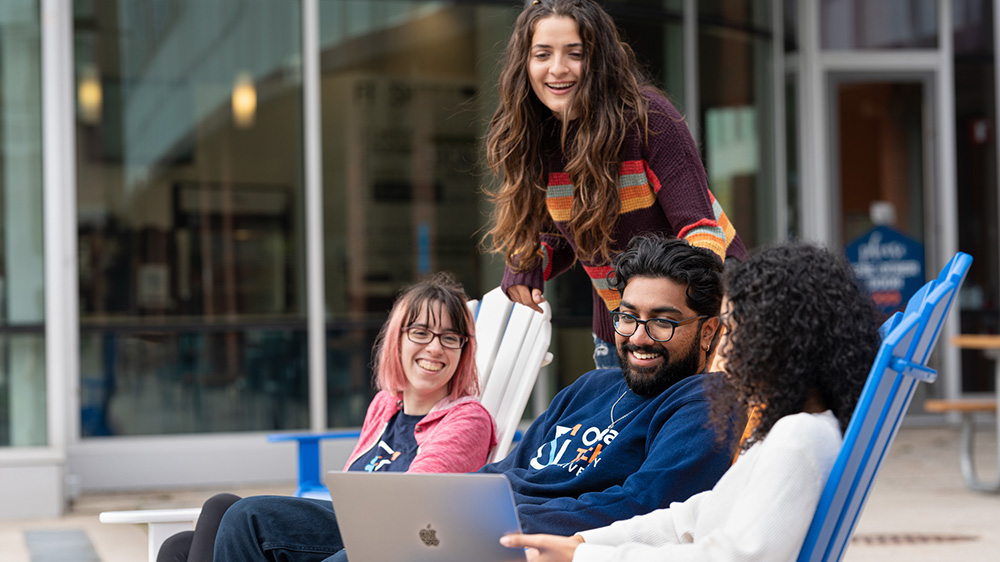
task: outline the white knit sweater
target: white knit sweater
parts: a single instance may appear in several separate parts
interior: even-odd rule
[[[614,561],[643,562],[647,561],[782,562],[796,559],[842,441],[838,422],[829,410],[820,414],[801,413],[783,417],[777,421],[765,439],[745,452],[712,489],[696,495],[684,502],[602,528],[581,532],[585,542],[577,547],[573,562]]]

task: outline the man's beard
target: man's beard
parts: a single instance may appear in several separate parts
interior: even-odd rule
[[[635,394],[646,397],[650,397],[658,395],[680,380],[695,374],[699,371],[700,350],[700,338],[694,338],[688,351],[684,356],[672,361],[666,349],[661,346],[636,346],[628,342],[621,345],[617,348],[619,362],[627,385]],[[631,351],[637,351],[660,354],[664,359],[655,370],[638,368],[633,367],[629,362],[627,356]]]

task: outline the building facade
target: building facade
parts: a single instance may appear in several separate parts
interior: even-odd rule
[[[294,473],[294,453],[263,438],[269,432],[359,426],[371,394],[370,346],[399,288],[430,271],[451,270],[475,298],[499,284],[503,264],[481,248],[490,203],[482,190],[494,181],[484,165],[482,135],[496,105],[497,62],[523,1],[391,0],[5,0],[0,7],[0,493],[0,518],[57,514],[80,491],[284,481]],[[649,72],[682,111],[701,150],[712,189],[750,249],[787,238],[848,247],[877,224],[890,226],[918,249],[926,276],[934,274],[957,249],[976,257],[948,332],[996,333],[998,285],[995,17],[992,3],[981,0],[605,0],[606,7]],[[536,391],[533,410],[540,411],[554,392],[591,367],[589,286],[583,271],[571,271],[545,288],[554,310],[553,362]],[[944,397],[993,391],[991,362],[943,344],[934,359],[943,376],[925,392]],[[341,459],[350,445],[333,443],[325,455]],[[910,417],[920,419],[919,396]]]

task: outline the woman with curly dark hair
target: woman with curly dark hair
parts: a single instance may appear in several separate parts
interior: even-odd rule
[[[735,464],[723,475],[714,488],[662,510],[568,537],[545,535],[511,535],[501,540],[508,547],[529,547],[529,561],[663,560],[718,561],[754,560],[793,561],[798,554],[828,476],[841,446],[843,435],[879,347],[878,313],[869,296],[860,289],[843,257],[807,244],[787,244],[766,249],[726,272],[721,318],[728,331],[718,349],[726,364],[726,376],[711,379],[712,420],[721,433],[732,426],[728,421],[752,406],[760,409],[760,417]]]
[[[618,306],[619,295],[605,283],[612,257],[621,252],[636,234],[656,233],[688,239],[691,244],[711,250],[721,259],[746,257],[745,247],[709,188],[702,162],[682,116],[641,70],[631,48],[623,42],[611,17],[594,0],[534,0],[519,16],[506,50],[498,85],[500,103],[491,120],[486,142],[488,165],[502,182],[490,195],[494,205],[490,235],[493,250],[505,257],[506,269],[501,286],[511,300],[539,310],[544,283],[569,268],[579,259],[593,284],[595,359],[598,367],[618,367],[609,312]]]

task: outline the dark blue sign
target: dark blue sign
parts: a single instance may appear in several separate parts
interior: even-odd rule
[[[849,244],[846,249],[847,257],[860,281],[867,288],[878,307],[885,313],[891,313],[900,309],[924,283],[924,249],[921,243],[888,226],[876,226]]]

